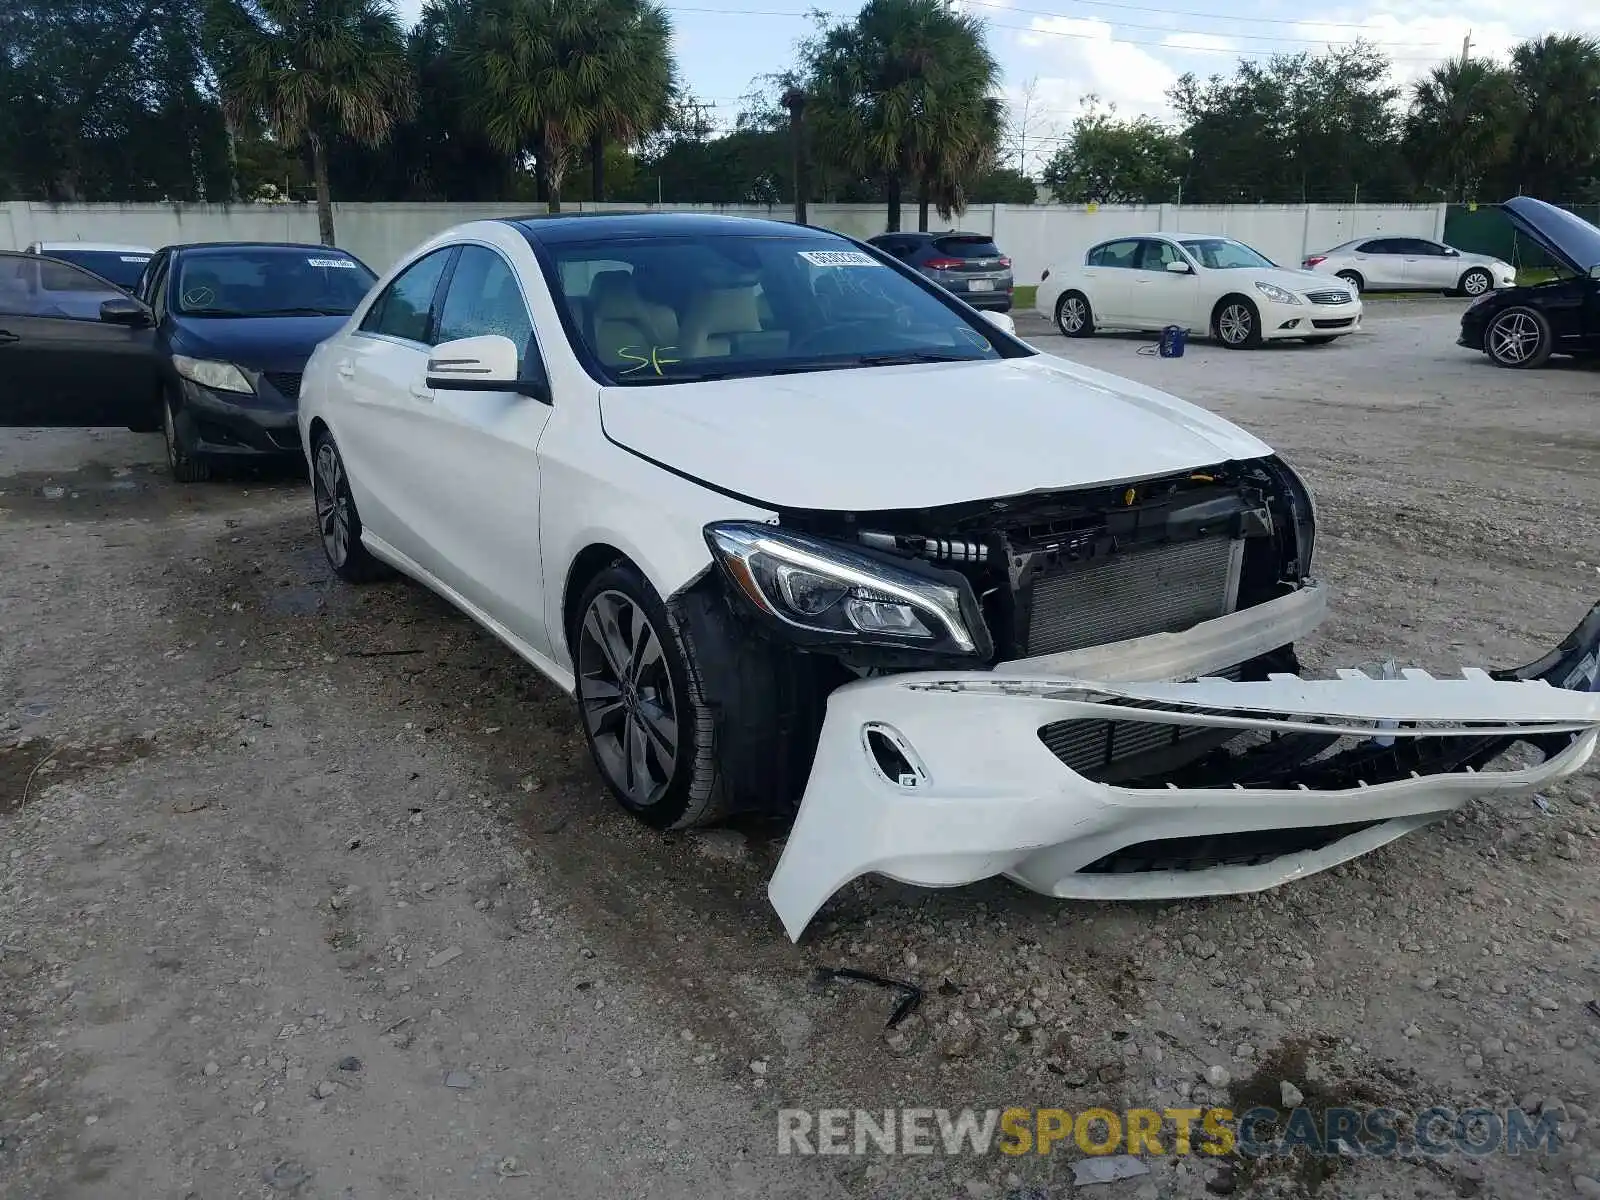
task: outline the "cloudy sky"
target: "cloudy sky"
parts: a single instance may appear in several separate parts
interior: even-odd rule
[[[1460,50],[1470,31],[1473,55],[1502,56],[1519,40],[1553,31],[1600,33],[1600,5],[1573,0],[1332,0],[1326,6],[1271,0],[959,0],[990,26],[990,43],[1002,64],[1007,92],[1014,100],[1031,81],[1039,118],[1030,122],[1039,137],[1064,131],[1076,114],[1081,96],[1093,92],[1126,114],[1170,115],[1164,93],[1182,72],[1228,72],[1239,58],[1343,44],[1362,37],[1379,44],[1394,61],[1396,75],[1405,83]],[[845,14],[855,10],[847,0],[664,0],[675,22],[677,55],[689,89],[715,109],[718,122],[730,125],[754,77],[786,67],[793,59],[793,44],[811,28],[806,12],[815,6]],[[404,17],[414,19],[422,0],[398,0]],[[1308,7],[1319,10],[1316,22],[1305,19]]]

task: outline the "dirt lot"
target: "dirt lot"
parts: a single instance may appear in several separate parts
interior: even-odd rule
[[[1594,1015],[1600,815],[1591,772],[1524,806],[1479,806],[1352,866],[1257,897],[1149,906],[1053,903],[998,882],[939,894],[867,880],[837,898],[798,949],[785,940],[763,894],[783,832],[762,828],[663,838],[633,825],[600,793],[567,702],[509,653],[416,585],[348,589],[324,569],[300,483],[259,479],[183,489],[158,471],[159,441],[120,433],[0,431],[0,1195],[19,1198],[807,1196],[1058,1198],[1073,1193],[1070,1147],[1046,1157],[779,1158],[776,1108],[1276,1104],[1287,1081],[1314,1107],[1351,1103],[1564,1109],[1562,1154],[1245,1164],[1151,1156],[1147,1176],[1080,1190],[1086,1196],[1538,1197],[1600,1194],[1600,1145],[1584,1110],[1599,1104],[1600,1017]],[[1457,304],[1374,304],[1366,337],[1244,354],[1194,344],[1180,361],[1138,356],[1139,339],[1102,338],[1070,346],[1084,361],[1166,387],[1244,422],[1304,468],[1320,497],[1319,573],[1337,588],[1337,614],[1307,652],[1318,666],[1394,657],[1436,669],[1528,661],[1573,625],[1600,591],[1600,371],[1566,364],[1531,375],[1500,371],[1453,345]],[[917,1015],[886,1033],[893,996],[872,987],[815,984],[817,967],[850,966],[916,980],[929,990]]]

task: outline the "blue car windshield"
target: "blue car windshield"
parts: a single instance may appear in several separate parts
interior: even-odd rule
[[[717,233],[644,236],[546,244],[554,268],[552,283],[565,306],[570,327],[610,383],[633,386],[924,362],[991,360],[1017,353],[996,348],[994,327],[956,300],[946,300],[849,242],[823,234],[796,237]]]
[[[219,247],[186,250],[179,255],[172,306],[179,314],[203,317],[253,317],[327,315],[345,316],[353,311],[376,280],[369,268],[349,255],[331,248],[276,246]]]

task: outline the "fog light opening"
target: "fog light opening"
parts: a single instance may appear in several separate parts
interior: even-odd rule
[[[928,781],[927,773],[920,760],[902,735],[890,726],[879,724],[870,724],[863,727],[863,743],[876,769],[889,782],[904,789],[918,789],[926,786]]]
[[[1296,318],[1286,321],[1278,327],[1283,330],[1296,328],[1300,323],[1300,319]]]

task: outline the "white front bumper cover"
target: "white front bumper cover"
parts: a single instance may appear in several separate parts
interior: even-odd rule
[[[1008,663],[992,671],[906,674],[853,682],[831,694],[818,749],[795,825],[768,889],[789,937],[796,941],[824,902],[846,883],[871,871],[919,886],[957,886],[1002,874],[1037,892],[1065,898],[1162,899],[1260,890],[1337,865],[1448,814],[1474,796],[1525,794],[1581,769],[1600,739],[1600,604],[1558,647],[1536,663],[1494,676],[1471,669],[1457,679],[1436,679],[1419,670],[1380,680],[1350,670],[1329,681],[1280,674],[1256,683],[1207,678],[1185,683],[1133,683],[1114,669],[1091,681]],[[1090,781],[1055,757],[1038,734],[1046,724],[1083,719],[1261,730],[1328,741],[1335,735],[1363,739],[1339,758],[1259,771],[1242,786],[1126,787]],[[1174,679],[1218,669],[1250,630],[1237,613],[1182,633],[1122,644],[1147,679]],[[1532,742],[1546,754],[1537,766],[1497,773],[1478,769],[1517,739]],[[1321,595],[1278,605],[1277,620],[1300,624]],[[893,745],[911,769],[886,775],[871,747]],[[1111,666],[1120,647],[1108,646],[1070,656]]]

